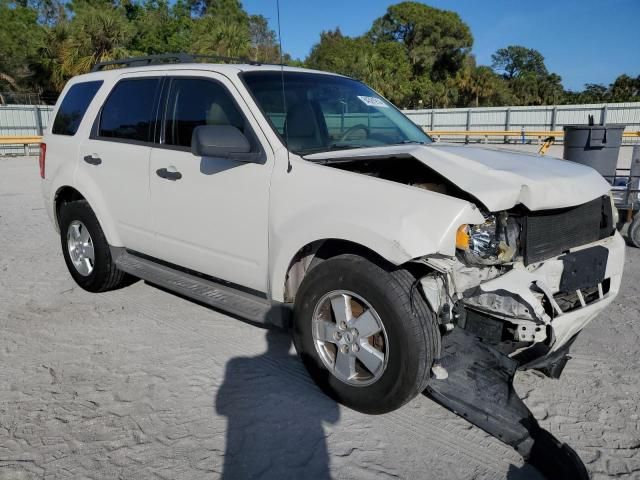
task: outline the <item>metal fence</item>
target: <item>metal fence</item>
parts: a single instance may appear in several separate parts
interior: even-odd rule
[[[404,113],[417,124],[430,131],[441,141],[477,141],[490,142],[521,141],[518,139],[497,135],[437,135],[438,131],[523,131],[556,131],[569,124],[588,124],[589,116],[593,116],[595,123],[625,124],[627,133],[640,131],[640,102],[630,103],[521,107],[490,107],[482,108],[405,110]],[[0,136],[41,135],[43,130],[47,128],[54,106],[34,105],[0,105]],[[348,127],[359,122],[358,115],[345,115],[347,116],[334,115],[329,119],[332,126]],[[21,145],[0,145],[0,154],[25,154],[25,146]],[[638,138],[625,138],[624,143],[638,143]],[[26,147],[27,154],[37,151],[36,146]],[[534,137],[526,141],[535,141]]]
[[[5,136],[17,136],[40,135],[47,128],[54,107],[43,105],[6,105],[0,107],[0,137]],[[0,145],[0,154],[14,154],[21,155],[25,153],[29,154],[37,151],[38,147],[34,145],[26,147],[21,145]]]
[[[0,105],[53,105],[57,99],[57,95],[48,94],[44,94],[37,92],[22,92],[0,91]]]
[[[624,124],[628,133],[640,130],[640,102],[624,103],[545,106],[524,106],[441,109],[407,110],[403,112],[417,124],[437,135],[437,131],[525,131],[559,131],[564,125],[587,124],[591,115],[595,123]],[[465,136],[449,135],[441,135],[441,140],[454,141],[464,140]],[[487,141],[486,135],[471,135],[468,141]],[[501,143],[509,139],[493,136],[487,140]],[[634,140],[626,138],[625,142],[633,142]]]

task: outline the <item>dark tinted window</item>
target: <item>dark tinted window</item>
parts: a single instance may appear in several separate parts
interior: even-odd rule
[[[190,147],[192,134],[195,127],[202,125],[233,125],[245,134],[245,123],[244,118],[238,110],[226,89],[218,83],[205,79],[183,78],[172,79],[172,87],[168,103],[165,128],[165,144]]]
[[[52,134],[69,135],[75,134],[88,107],[103,82],[101,81],[94,81],[75,84],[71,87],[64,98],[54,120],[52,130]]]
[[[102,110],[98,135],[104,137],[141,141],[149,141],[152,127],[155,121],[154,100],[160,80],[156,78],[143,78],[141,79],[131,79],[120,81],[114,88],[104,105]]]

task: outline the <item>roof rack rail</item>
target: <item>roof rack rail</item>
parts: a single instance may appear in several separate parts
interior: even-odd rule
[[[117,68],[125,68],[151,65],[164,64],[198,63],[198,61],[207,60],[211,60],[224,63],[259,65],[267,64],[266,63],[254,61],[246,58],[227,57],[225,56],[200,54],[176,53],[170,54],[162,54],[138,57],[133,57],[96,63],[91,71],[94,72],[104,70],[110,66]]]

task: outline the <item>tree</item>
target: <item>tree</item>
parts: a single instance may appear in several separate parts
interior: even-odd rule
[[[536,50],[517,45],[513,45],[498,50],[492,56],[492,68],[506,80],[513,97],[515,103],[523,105],[561,104],[565,97],[560,75],[549,72],[545,64],[543,55]]]
[[[220,20],[232,23],[248,23],[248,16],[246,12],[243,8],[239,0],[189,0],[189,4],[192,14],[196,17],[203,16],[208,14],[214,16],[219,17]]]
[[[483,66],[478,67],[474,67],[469,70],[468,77],[465,87],[469,94],[472,98],[473,106],[478,107],[483,103],[494,94],[494,89],[495,79],[493,71],[489,67]]]
[[[412,72],[405,48],[396,41],[379,42],[374,44],[366,37],[352,37],[344,36],[338,28],[333,31],[322,32],[320,42],[314,46],[305,63],[306,67],[334,72],[360,79],[395,103],[406,104],[411,96],[411,84]]]
[[[49,81],[44,84],[45,89],[52,89],[59,92],[63,87],[67,80],[73,76],[86,73],[97,63],[127,57],[130,53],[127,47],[133,35],[132,25],[128,22],[123,9],[109,6],[95,6],[88,3],[75,5],[75,14],[71,21],[58,24],[48,32],[38,51],[41,58],[39,66],[35,68],[37,75],[40,79],[49,77]]]
[[[261,62],[279,62],[281,54],[277,37],[264,16],[247,14],[239,0],[0,0],[0,91],[38,91],[55,97],[72,76],[88,71],[96,62],[130,56],[185,52],[249,58]],[[339,29],[324,31],[304,62],[282,52],[283,63],[336,72],[360,79],[397,104],[408,108],[499,105],[514,104],[533,105],[567,103],[640,101],[640,78],[621,74],[611,85],[587,84],[581,92],[566,92],[558,75],[548,71],[541,53],[523,46],[511,45],[496,51],[492,58],[492,68],[476,64],[470,51],[473,41],[469,28],[456,13],[431,7],[418,2],[407,1],[390,6],[383,16],[375,20],[365,35],[354,37],[345,36]]]
[[[564,96],[564,88],[563,88],[560,76],[554,73],[551,73],[538,80],[539,97],[540,97],[540,105],[555,105],[561,102]]]
[[[469,27],[462,21],[457,13],[438,9],[416,2],[403,2],[389,7],[385,15],[375,20],[368,35],[374,43],[390,41],[400,42],[405,47],[410,61],[413,66],[415,75],[428,74],[432,80],[443,80],[450,75],[454,75],[461,66],[472,45],[473,40]]]
[[[144,3],[138,4],[138,8],[133,12],[129,13],[129,17],[134,27],[135,33],[129,49],[141,55],[160,54],[170,52],[184,52],[190,49],[193,22],[190,17],[189,8],[184,2],[176,2],[172,7],[167,0],[145,0]]]
[[[455,92],[455,103],[459,106],[475,106],[473,107],[499,105],[506,101],[510,98],[508,87],[504,79],[493,71],[490,67],[484,66],[477,66],[473,56],[469,55],[465,60],[464,65],[452,79],[448,83],[448,87]]]
[[[361,37],[354,38],[343,35],[338,27],[332,31],[323,31],[320,35],[320,40],[318,44],[314,45],[309,55],[305,61],[305,65],[311,68],[339,73],[350,76],[357,76],[356,63],[360,52],[370,47],[370,43]]]
[[[122,9],[112,7],[102,8],[87,6],[79,9],[70,24],[70,48],[66,53],[65,63],[70,74],[75,75],[88,72],[97,63],[127,57],[129,54],[128,45],[134,33],[132,25],[128,22]]]
[[[380,42],[362,51],[356,61],[357,78],[359,78],[392,102],[402,105],[406,104],[411,94],[411,67],[404,49],[396,42]]]
[[[180,52],[188,52],[229,56],[248,56],[261,61],[279,61],[280,53],[275,34],[263,16],[249,16],[238,0],[0,0],[0,90],[22,90],[28,88],[56,95],[72,76],[89,71],[96,62],[132,56]],[[282,55],[285,60],[294,62],[287,54]],[[67,16],[62,5],[69,11]]]
[[[545,76],[548,72],[544,62],[544,58],[541,53],[536,50],[527,48],[522,46],[513,45],[498,50],[492,56],[492,67],[503,74],[507,79],[511,79],[523,76],[523,75],[532,74],[536,76]]]
[[[22,84],[29,82],[30,71],[28,67],[30,60],[37,51],[37,45],[41,40],[45,32],[37,23],[37,13],[34,9],[10,3],[8,0],[0,0],[0,58],[0,90],[20,90]]]
[[[207,15],[194,22],[192,49],[195,53],[233,57],[246,57],[249,51],[250,43],[248,24],[226,22],[216,16],[211,15]]]
[[[275,32],[269,28],[267,19],[261,15],[251,15],[249,18],[249,31],[251,47],[250,49],[251,53],[250,58],[255,61],[272,62],[279,62],[280,50]]]
[[[404,106],[408,108],[445,108],[455,106],[458,100],[458,93],[455,86],[452,81],[451,77],[443,82],[434,82],[426,75],[414,76],[411,81],[411,94]]]
[[[73,73],[66,69],[68,63],[65,59],[72,55],[69,51],[73,48],[70,39],[70,30],[68,22],[62,22],[47,30],[45,36],[38,47],[38,51],[37,56],[39,61],[33,63],[32,68],[35,80],[44,92],[60,92]]]
[[[599,84],[585,84],[585,88],[580,94],[580,99],[581,103],[599,103],[608,101],[608,89],[605,85]]]
[[[616,78],[616,80],[609,86],[609,101],[614,102],[631,102],[640,101],[640,76],[633,78],[624,74]]]
[[[53,26],[66,17],[64,3],[60,0],[16,0],[16,5],[31,9],[36,11],[39,24],[44,25]]]

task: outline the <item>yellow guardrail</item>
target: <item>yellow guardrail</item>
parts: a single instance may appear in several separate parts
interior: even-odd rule
[[[39,144],[43,138],[41,136],[0,136],[0,145],[22,145]]]
[[[525,137],[549,137],[547,136],[564,137],[564,131],[540,131],[534,130],[530,131],[504,130],[432,130],[422,129],[431,136],[439,137],[442,136],[468,136],[472,137],[507,136],[520,137],[524,134]],[[634,131],[632,132],[624,132],[622,137],[640,137],[640,131]]]

